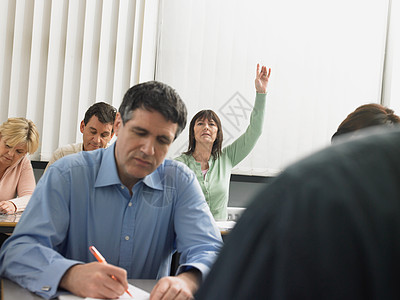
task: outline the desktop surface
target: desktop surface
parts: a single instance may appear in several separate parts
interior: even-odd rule
[[[17,284],[5,278],[1,278],[1,299],[6,300],[37,300],[44,299],[36,295],[21,287]],[[156,280],[142,279],[129,279],[128,282],[133,285],[137,287],[150,293],[157,281]],[[78,299],[83,299],[82,297]]]
[[[3,233],[12,233],[22,214],[22,211],[21,213],[9,214],[0,214],[0,232]]]

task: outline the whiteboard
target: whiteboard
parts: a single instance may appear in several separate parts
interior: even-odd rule
[[[250,108],[254,103],[255,93],[254,83],[255,71],[258,62],[273,68],[269,84],[263,133],[252,153],[233,170],[233,174],[274,176],[289,164],[330,144],[330,139],[340,122],[358,106],[367,103],[380,103],[386,39],[388,1],[376,0],[334,0],[324,1],[316,0],[246,1],[204,0],[200,1],[170,0],[161,2],[155,79],[169,84],[176,89],[188,107],[188,125],[195,112],[204,109],[213,109],[220,117],[223,125],[225,145],[229,144],[246,129],[249,120],[243,115],[239,124],[235,124],[223,110],[234,102]],[[187,150],[188,126],[171,147],[167,157],[172,158]]]

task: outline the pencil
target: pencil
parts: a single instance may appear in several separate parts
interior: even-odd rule
[[[89,249],[90,251],[95,257],[99,263],[107,263],[105,259],[100,253],[94,246],[90,246]],[[128,289],[124,291],[132,298],[134,298],[133,297],[129,291]],[[117,279],[114,275],[110,276],[115,280],[117,281]]]

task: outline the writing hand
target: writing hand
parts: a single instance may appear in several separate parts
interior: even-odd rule
[[[66,271],[60,282],[59,286],[78,296],[83,297],[115,299],[124,293],[124,291],[128,289],[127,274],[125,270],[121,268],[108,264],[104,264],[96,262],[75,265]],[[112,279],[113,275],[117,280]]]
[[[10,201],[4,201],[0,202],[0,213],[7,214],[12,214],[16,212],[16,206]]]

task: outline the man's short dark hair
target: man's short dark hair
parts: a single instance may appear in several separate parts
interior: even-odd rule
[[[93,115],[94,115],[98,118],[101,123],[106,124],[112,124],[113,126],[115,119],[117,110],[116,109],[116,108],[109,104],[104,102],[98,102],[89,107],[89,108],[86,112],[84,118],[84,124],[87,125],[87,124]]]
[[[168,121],[179,124],[175,137],[176,139],[185,127],[187,120],[187,109],[181,98],[173,88],[166,84],[156,81],[150,81],[144,83],[138,84],[130,88],[125,94],[119,109],[123,123],[124,124],[132,118],[132,112],[139,108],[149,111],[157,111]]]

